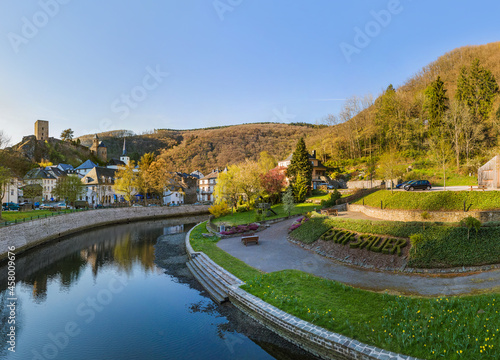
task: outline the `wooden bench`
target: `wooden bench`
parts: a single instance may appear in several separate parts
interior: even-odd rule
[[[321,209],[321,214],[323,214],[331,216],[338,216],[338,210],[336,209],[323,209],[322,211]]]
[[[479,190],[483,190],[483,191],[487,188],[486,185],[478,185],[477,188]],[[470,190],[472,191],[473,190],[473,186],[470,186]]]
[[[248,243],[252,243],[253,242],[257,244],[258,246],[258,242],[259,236],[245,236],[247,237],[242,237],[241,241],[247,246]]]

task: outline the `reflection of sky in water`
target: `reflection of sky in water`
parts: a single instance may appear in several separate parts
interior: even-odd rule
[[[201,295],[184,263],[167,270],[169,276],[165,276],[164,270],[155,265],[154,246],[159,236],[179,233],[192,227],[181,224],[168,224],[163,221],[124,225],[91,231],[30,252],[17,259],[18,276],[20,280],[17,284],[16,353],[8,352],[6,348],[5,291],[1,288],[0,305],[2,309],[2,330],[0,334],[0,359],[217,359],[260,359],[273,358],[257,344],[235,330],[240,324],[234,324],[207,298]],[[176,247],[181,249],[183,236],[169,237],[167,241],[177,241]],[[176,258],[182,258],[182,254],[171,254]],[[287,349],[280,349],[278,353],[286,353]]]

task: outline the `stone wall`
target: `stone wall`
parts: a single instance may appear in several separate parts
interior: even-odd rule
[[[425,211],[419,210],[382,209],[363,205],[353,204],[349,204],[348,209],[350,211],[354,211],[361,212],[368,216],[384,220],[393,221],[402,221],[406,222],[411,221],[446,222],[458,222],[464,218],[471,216],[483,222],[494,221],[500,221],[500,211],[430,211],[426,211],[429,215],[429,219],[424,220],[421,214]]]
[[[67,235],[100,226],[144,220],[186,216],[208,214],[208,206],[204,205],[187,205],[175,207],[134,207],[94,210],[67,214],[40,219],[5,227],[0,230],[0,260],[5,259],[9,246],[14,246],[16,254],[43,243]]]

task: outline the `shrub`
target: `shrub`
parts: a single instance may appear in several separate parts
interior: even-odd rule
[[[226,202],[224,201],[220,202],[222,203],[211,205],[208,210],[209,210],[210,214],[211,214],[216,218],[229,214],[231,212]]]
[[[322,200],[321,202],[321,206],[326,207],[331,207],[335,205],[336,205],[336,201],[341,198],[341,194],[340,193],[336,188],[333,193],[330,194],[330,198],[327,200]]]
[[[237,213],[240,213],[245,212],[249,210],[249,206],[247,205],[242,205],[244,206],[239,206],[236,210]]]
[[[460,225],[465,227],[468,229],[468,233],[467,236],[469,241],[470,239],[470,231],[473,227],[476,231],[476,235],[479,230],[481,226],[481,222],[477,219],[471,216],[468,216],[460,221]]]

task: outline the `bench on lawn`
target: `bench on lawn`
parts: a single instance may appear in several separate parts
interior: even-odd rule
[[[336,209],[323,209],[322,211],[321,209],[321,214],[332,216],[338,216],[338,210]]]
[[[242,237],[241,241],[247,246],[248,243],[252,243],[253,242],[257,244],[258,246],[258,242],[259,236],[244,236],[246,237]]]
[[[477,188],[479,190],[483,190],[483,191],[487,188],[486,185],[478,185]],[[470,186],[470,190],[472,191],[473,190],[473,186]]]

